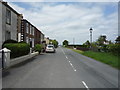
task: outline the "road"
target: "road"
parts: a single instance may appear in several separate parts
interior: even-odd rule
[[[2,78],[3,84],[3,88],[87,88],[88,90],[91,88],[117,88],[118,86],[118,70],[111,67],[105,64],[99,62],[90,58],[89,58],[77,53],[65,48],[59,47],[56,52],[57,53],[47,53],[39,55],[27,61],[17,65],[9,69],[9,71],[3,73],[3,80]]]

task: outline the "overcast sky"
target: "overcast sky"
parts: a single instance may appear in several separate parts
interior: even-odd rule
[[[9,4],[17,11],[20,13],[22,13],[24,17],[24,19],[26,19],[29,21],[41,31],[46,35],[44,36],[51,38],[51,39],[55,39],[59,41],[60,44],[64,39],[68,40],[72,45],[73,41],[73,37],[75,40],[75,44],[81,44],[85,42],[87,40],[89,40],[89,28],[92,27],[93,29],[93,41],[97,41],[95,40],[101,35],[106,35],[108,40],[112,40],[113,41],[115,40],[117,35],[118,35],[118,3],[116,2],[93,2],[35,2],[10,2]]]

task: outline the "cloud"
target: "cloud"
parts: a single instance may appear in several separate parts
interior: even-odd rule
[[[98,0],[100,1],[96,0],[5,0],[3,1],[12,2],[118,2],[120,0]]]
[[[106,34],[108,38],[108,40],[110,40],[114,41],[117,35],[117,29],[118,31],[117,24],[118,24],[117,20],[118,20],[116,11],[112,13],[108,14],[105,13],[105,5],[109,6],[107,8],[112,5],[114,6],[117,3],[112,4],[112,3],[74,3],[62,3],[58,2],[60,3],[27,3],[30,7],[28,8],[24,6],[20,6],[19,3],[10,3],[10,5],[20,13],[23,13],[25,18],[28,20],[38,28],[47,36],[48,36],[53,39],[57,39],[60,43],[65,39],[67,39],[71,43],[73,42],[73,38],[75,38],[75,43],[77,44],[81,44],[85,42],[87,40],[89,40],[89,28],[92,27],[93,27],[93,40],[95,41],[97,37],[98,37],[102,34]]]

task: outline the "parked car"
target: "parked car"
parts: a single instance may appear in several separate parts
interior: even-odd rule
[[[47,52],[51,52],[55,53],[56,51],[54,45],[47,45],[46,48],[45,52],[46,51]]]

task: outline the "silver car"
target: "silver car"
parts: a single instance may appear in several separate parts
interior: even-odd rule
[[[55,53],[56,50],[55,49],[54,45],[47,45],[46,48],[45,52],[46,51],[47,52],[51,52]]]

